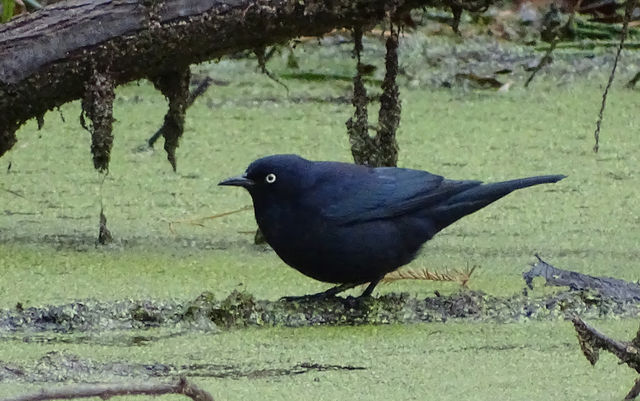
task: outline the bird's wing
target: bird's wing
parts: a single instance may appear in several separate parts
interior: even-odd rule
[[[440,176],[423,171],[397,168],[377,168],[369,170],[367,175],[356,175],[341,179],[339,186],[330,186],[333,193],[320,195],[325,199],[330,200],[320,208],[323,216],[343,225],[395,217],[432,207],[454,195],[472,187],[479,185],[480,181],[459,181],[447,180]]]

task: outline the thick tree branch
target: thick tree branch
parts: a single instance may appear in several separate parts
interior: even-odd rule
[[[85,94],[85,83],[93,80],[94,71],[107,71],[114,86],[139,79],[162,76],[185,68],[191,64],[213,59],[241,50],[259,48],[303,35],[321,35],[336,28],[359,26],[368,27],[383,19],[389,10],[407,10],[432,4],[432,0],[307,0],[303,2],[296,0],[166,0],[161,2],[141,0],[69,0],[56,3],[0,26],[0,156],[10,149],[16,141],[15,131],[27,120],[70,101],[83,98]]]

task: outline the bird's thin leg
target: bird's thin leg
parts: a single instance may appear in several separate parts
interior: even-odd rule
[[[371,296],[372,293],[377,284],[379,283],[382,278],[380,278],[370,282],[370,283],[364,291],[359,297],[360,298],[365,298]]]
[[[336,296],[339,293],[345,291],[354,287],[358,285],[353,283],[344,283],[346,284],[341,284],[322,292],[301,296],[292,296],[282,297],[281,300],[290,301],[295,301],[316,299],[320,299],[332,297]]]
[[[323,292],[317,293],[319,294],[313,294],[316,295],[326,297],[334,296],[342,292],[355,287],[359,284],[349,283],[345,283],[331,288]]]

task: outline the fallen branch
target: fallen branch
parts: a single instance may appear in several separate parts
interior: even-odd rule
[[[630,342],[616,340],[609,337],[600,332],[586,323],[577,316],[572,321],[577,334],[580,345],[584,355],[591,364],[595,365],[599,358],[599,352],[601,349],[610,352],[618,357],[621,361],[640,373],[640,330],[635,339]],[[635,399],[640,392],[640,379],[637,379],[634,385],[625,398],[625,400]]]
[[[615,278],[603,277],[597,277],[557,268],[545,262],[537,255],[538,260],[529,271],[523,273],[523,277],[528,287],[533,288],[533,277],[543,277],[546,281],[546,285],[551,286],[566,286],[575,291],[588,290],[594,290],[604,297],[612,298],[620,300],[627,300],[640,301],[640,285]]]
[[[186,378],[180,378],[176,383],[165,383],[123,384],[89,385],[74,385],[48,390],[42,390],[37,393],[27,394],[0,400],[1,401],[41,401],[61,399],[69,399],[95,397],[99,397],[105,400],[111,397],[117,396],[134,395],[152,395],[181,394],[190,398],[195,401],[214,401],[213,397],[207,392],[186,380]]]

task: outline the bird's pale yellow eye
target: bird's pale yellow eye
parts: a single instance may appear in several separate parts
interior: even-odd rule
[[[269,184],[271,184],[275,182],[276,180],[276,175],[272,173],[270,173],[265,177],[265,181]]]

